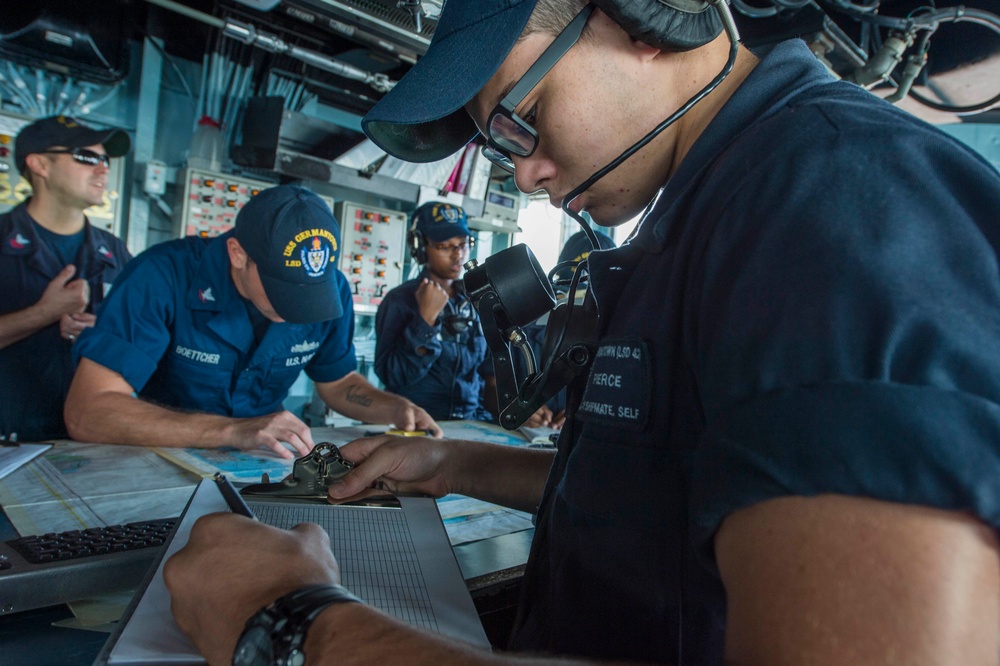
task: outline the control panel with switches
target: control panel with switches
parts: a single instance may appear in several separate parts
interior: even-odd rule
[[[192,168],[178,172],[178,184],[184,184],[180,191],[180,199],[174,210],[177,217],[180,236],[214,237],[224,233],[233,227],[237,213],[258,192],[275,184],[221,173]]]
[[[336,205],[335,214],[341,225],[342,244],[340,266],[352,288],[355,312],[373,314],[387,292],[402,283],[406,235],[408,216],[401,212],[343,201]]]
[[[178,172],[178,182],[183,184],[179,202],[175,209],[175,214],[179,219],[178,225],[181,237],[186,236],[214,237],[229,231],[235,224],[236,215],[250,199],[264,189],[274,187],[275,183],[251,179],[240,176],[191,168]],[[333,211],[333,197],[319,195]]]

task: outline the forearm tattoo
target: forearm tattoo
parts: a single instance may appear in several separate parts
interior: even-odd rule
[[[347,388],[346,399],[349,402],[358,404],[365,407],[370,407],[373,403],[373,399],[364,393],[362,388],[356,385],[353,385]]]

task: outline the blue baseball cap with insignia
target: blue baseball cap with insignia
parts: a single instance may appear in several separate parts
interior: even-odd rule
[[[278,186],[263,190],[249,201],[238,213],[233,234],[250,258],[256,263],[264,290],[273,308],[281,318],[290,323],[315,323],[337,319],[344,314],[337,280],[340,237],[339,225],[325,202],[317,195],[302,188],[291,186]]]
[[[559,294],[565,294],[568,290],[576,265],[588,257],[592,251],[608,249],[616,247],[614,240],[609,236],[598,230],[592,229],[599,245],[595,248],[586,232],[582,230],[574,234],[567,239],[557,259],[557,266],[561,266],[553,275],[555,291]]]
[[[598,247],[594,248],[588,235],[583,231],[579,231],[570,236],[566,241],[558,257],[557,263],[569,262],[578,263],[589,256],[590,252],[596,249],[601,250],[616,247],[614,240],[606,234],[593,228],[594,234],[598,242]]]
[[[458,151],[478,134],[478,128],[463,107],[476,95],[499,68],[517,41],[535,6],[537,0],[449,0],[445,5],[427,52],[369,112],[362,120],[362,129],[377,146],[391,155],[407,161],[420,163],[440,160]]]
[[[445,202],[429,202],[422,205],[415,210],[412,217],[412,228],[422,234],[427,241],[436,243],[460,236],[471,236],[467,221],[467,215],[461,207]]]

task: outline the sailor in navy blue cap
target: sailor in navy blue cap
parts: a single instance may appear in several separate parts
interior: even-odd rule
[[[421,268],[419,275],[388,292],[378,309],[375,322],[376,336],[375,370],[387,389],[407,397],[424,408],[436,419],[493,421],[495,406],[484,406],[484,385],[493,382],[493,367],[477,313],[466,291],[461,276],[473,240],[463,208],[446,202],[432,201],[420,205],[412,215],[408,237],[411,257]]]
[[[73,349],[79,364],[66,404],[67,427],[75,439],[108,443],[165,446],[269,448],[286,458],[302,456],[315,446],[308,426],[281,406],[292,384],[305,370],[323,401],[335,411],[364,422],[391,424],[403,430],[425,430],[439,435],[440,429],[426,412],[406,399],[376,389],[356,371],[353,310],[350,288],[336,264],[341,249],[338,224],[327,205],[315,194],[298,187],[280,186],[263,190],[239,211],[234,229],[214,239],[186,238],[153,246],[130,264],[106,301],[99,324],[82,335]]]
[[[15,165],[22,176],[31,186],[31,196],[0,218],[0,337],[0,435],[25,441],[67,437],[62,413],[73,370],[70,348],[83,330],[95,324],[98,305],[131,255],[121,239],[91,223],[84,211],[109,202],[108,182],[111,159],[125,155],[131,146],[128,134],[119,128],[97,129],[69,116],[59,115],[40,119],[22,128],[14,140]]]
[[[309,663],[507,664],[596,663],[788,665],[805,664],[999,664],[1000,654],[1000,176],[991,164],[959,141],[831,73],[801,38],[775,44],[755,55],[743,45],[723,0],[447,0],[426,53],[361,121],[367,136],[396,159],[433,162],[462,149],[480,133],[485,154],[525,192],[543,191],[569,215],[611,228],[643,216],[622,247],[594,252],[585,259],[590,290],[582,308],[567,311],[561,379],[567,382],[567,419],[554,450],[542,451],[483,442],[382,437],[345,444],[343,455],[359,464],[329,494],[344,499],[378,479],[391,489],[468,495],[532,512],[534,531],[511,630],[500,654],[414,629],[359,603],[294,608],[277,600],[313,584],[341,582],[321,529],[286,532],[229,515],[194,526],[185,553],[168,562],[167,582],[176,619],[211,663],[261,663],[286,645],[304,645]],[[291,622],[261,641],[266,619],[310,615],[313,624]],[[249,540],[255,548],[252,584],[241,580]],[[541,394],[529,378],[504,403]],[[506,328],[495,333],[520,343],[521,331]],[[325,605],[345,600],[327,593]]]

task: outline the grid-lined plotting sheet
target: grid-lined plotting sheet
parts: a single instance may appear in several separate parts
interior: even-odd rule
[[[310,506],[251,502],[250,506],[261,522],[286,529],[302,522],[312,522],[321,525],[330,537],[332,550],[341,568],[342,583],[366,602],[410,624],[434,631],[439,630],[419,558],[412,540],[406,514],[402,510],[394,508]]]
[[[488,649],[489,643],[450,545],[434,500],[426,497],[400,497],[401,508],[384,508],[265,502],[247,502],[261,521],[285,529],[303,522],[315,522],[324,527],[331,538],[331,548],[340,565],[343,584],[369,604],[408,623]],[[202,480],[188,503],[152,577],[138,594],[94,664],[154,664],[158,666],[204,663],[196,649],[176,625],[170,612],[170,598],[162,577],[163,562],[186,544],[192,526],[199,516],[228,509],[213,480]]]

